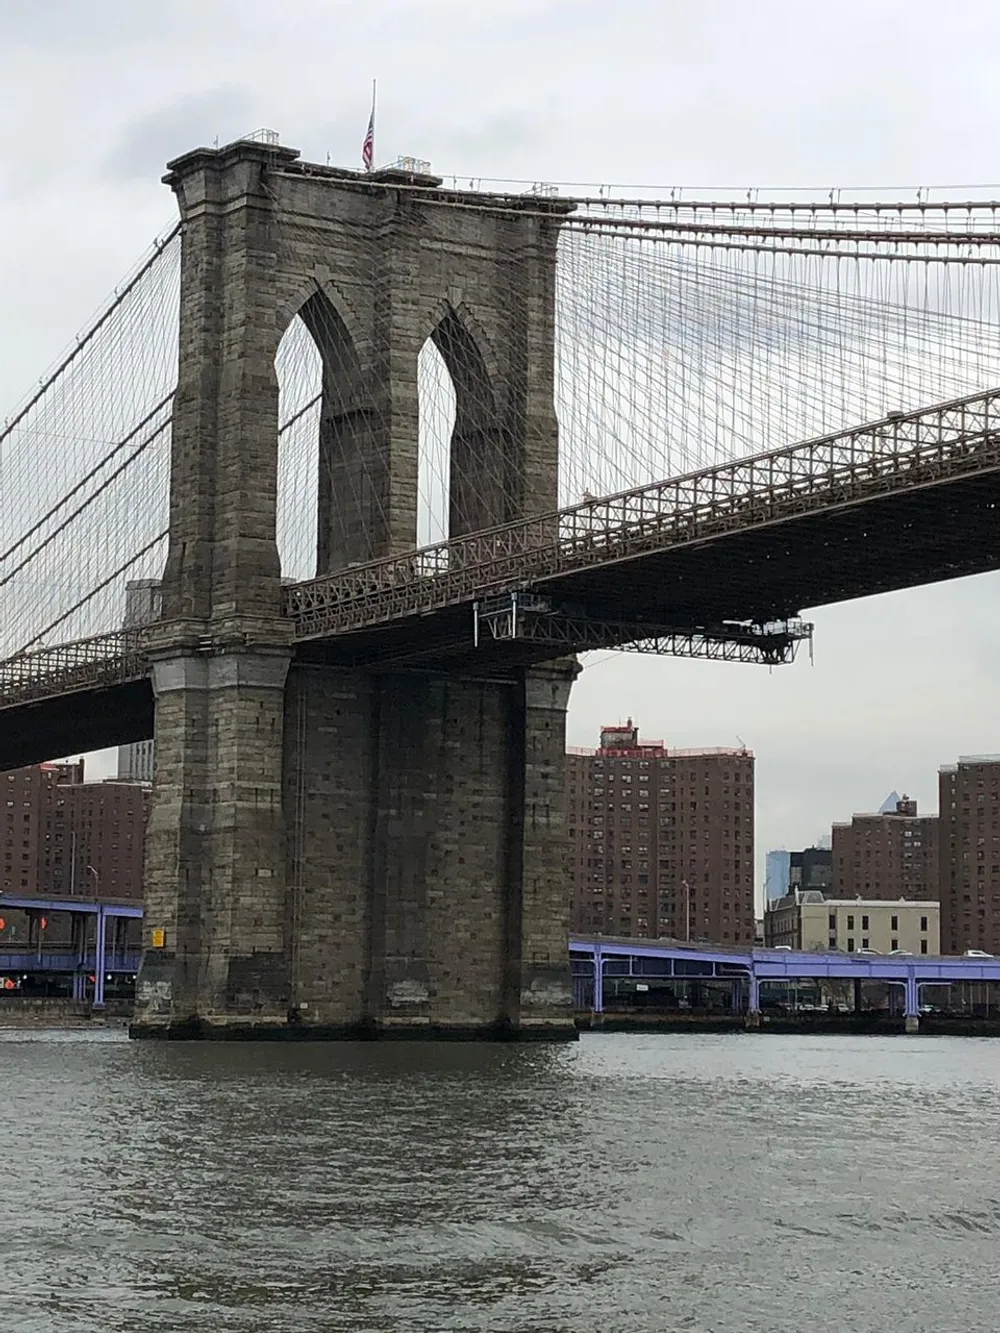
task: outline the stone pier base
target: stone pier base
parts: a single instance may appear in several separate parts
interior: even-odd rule
[[[508,680],[476,680],[429,674],[386,674],[293,664],[286,683],[279,755],[267,761],[281,776],[281,830],[272,824],[266,841],[256,820],[227,823],[227,859],[192,892],[191,876],[177,884],[178,903],[156,895],[145,925],[147,945],[138,982],[133,1037],[178,1040],[448,1040],[561,1041],[577,1039],[568,955],[569,897],[565,857],[564,800],[565,708],[577,664],[566,662],[530,670]],[[252,715],[253,737],[260,745],[261,729]],[[227,935],[206,925],[225,920]],[[200,909],[211,901],[213,910],[207,922]]]

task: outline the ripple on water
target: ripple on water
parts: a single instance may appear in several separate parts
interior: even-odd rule
[[[879,1333],[905,1309],[907,1332],[975,1333],[996,1327],[1000,1171],[994,1147],[1000,1127],[1000,1043],[950,1040],[592,1035],[571,1048],[365,1045],[307,1047],[129,1044],[120,1030],[55,1033],[0,1031],[0,1147],[5,1165],[0,1220],[5,1326],[27,1333],[91,1330],[371,1331],[495,1330],[500,1333],[731,1331]]]

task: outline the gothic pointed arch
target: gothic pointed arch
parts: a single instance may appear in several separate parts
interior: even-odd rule
[[[448,533],[452,537],[494,526],[507,521],[511,506],[511,443],[500,406],[491,351],[468,313],[446,300],[439,306],[429,336],[446,367],[454,387],[455,413],[449,451]]]
[[[318,356],[319,374],[315,392],[318,442],[313,465],[306,459],[301,466],[312,469],[315,521],[315,571],[318,575],[354,563],[361,563],[381,553],[379,542],[385,507],[382,499],[384,463],[379,450],[377,423],[365,347],[349,307],[327,284],[314,277],[302,293],[284,337],[288,337],[298,324],[304,328]],[[281,314],[287,317],[291,304]]]

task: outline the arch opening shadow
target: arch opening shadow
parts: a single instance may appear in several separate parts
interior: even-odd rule
[[[285,426],[279,531],[283,578],[309,577],[373,559],[386,553],[388,455],[385,430],[379,427],[357,347],[345,322],[326,294],[318,289],[303,303],[282,339],[277,358],[283,391],[281,419]]]
[[[319,461],[319,426],[321,409],[323,373],[320,352],[301,315],[297,315],[285,331],[274,359],[279,388],[279,418],[276,524],[276,536],[282,579],[296,581],[313,577],[317,571],[317,496]]]
[[[426,450],[430,471],[431,459],[446,455],[447,467],[438,463],[434,474],[447,489],[435,501],[447,514],[446,536],[453,537],[505,523],[513,512],[514,494],[512,483],[511,442],[498,413],[497,397],[483,353],[466,323],[454,308],[449,305],[428,339],[450,379],[454,395],[454,414],[447,447],[433,455],[429,440]],[[427,357],[428,370],[432,361],[426,345],[420,356]]]
[[[417,374],[419,423],[417,485],[417,546],[426,546],[447,540],[450,534],[449,513],[451,482],[451,448],[456,419],[456,391],[451,375],[433,337],[428,337],[419,353]]]

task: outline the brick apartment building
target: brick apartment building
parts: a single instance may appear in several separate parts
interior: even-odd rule
[[[625,726],[603,727],[597,750],[570,749],[567,755],[567,808],[573,888],[571,927],[577,933],[656,938],[660,936],[710,940],[722,943],[753,943],[755,926],[753,870],[754,846],[754,756],[745,749],[670,750],[660,741],[643,741],[629,718]]]
[[[943,953],[961,953],[972,947],[1000,956],[1000,755],[961,756],[956,764],[943,766],[939,771],[941,936]]]
[[[833,873],[828,895],[834,898],[900,899],[930,901],[939,899],[939,816],[918,814],[917,802],[904,795],[894,801],[890,809],[871,814],[855,814],[849,823],[835,823],[832,828]]]
[[[0,774],[0,790],[3,794],[0,883],[3,893],[15,895],[77,896],[128,899],[141,897],[145,827],[149,808],[150,790],[137,784],[114,781],[86,782],[83,760],[73,763],[49,763]]]

